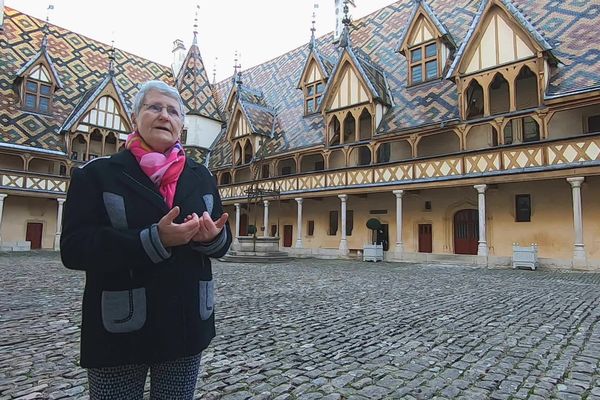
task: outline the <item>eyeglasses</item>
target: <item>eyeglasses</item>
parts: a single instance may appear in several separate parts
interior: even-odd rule
[[[167,113],[170,117],[180,119],[181,117],[181,113],[175,107],[169,106],[165,106],[158,104],[143,104],[143,106],[145,106],[147,110],[155,114],[160,114],[164,108],[165,109],[167,110]]]

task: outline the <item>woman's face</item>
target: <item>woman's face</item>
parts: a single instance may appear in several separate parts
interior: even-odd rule
[[[150,90],[145,96],[143,104],[138,115],[133,114],[132,118],[137,130],[148,145],[154,150],[158,152],[164,152],[176,143],[179,138],[183,125],[183,115],[178,102],[174,99],[157,91]]]

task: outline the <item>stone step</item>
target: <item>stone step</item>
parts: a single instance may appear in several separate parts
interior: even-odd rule
[[[277,263],[289,261],[294,260],[287,253],[278,251],[265,253],[258,252],[236,251],[231,251],[228,253],[219,260],[227,262],[248,263]]]

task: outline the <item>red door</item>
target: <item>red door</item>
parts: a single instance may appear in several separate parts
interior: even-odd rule
[[[248,215],[246,214],[242,214],[241,213],[240,218],[239,236],[247,236],[248,234]]]
[[[454,217],[454,246],[455,254],[465,254],[476,255],[478,247],[478,210],[466,209],[457,212]]]
[[[290,247],[292,246],[293,226],[291,225],[284,225],[284,237],[283,246],[286,247]]]
[[[29,241],[31,244],[31,249],[40,249],[42,241],[42,233],[43,223],[27,223],[26,236],[26,241]]]
[[[424,253],[432,253],[432,224],[419,224],[418,229],[419,227],[419,246],[418,251]]]

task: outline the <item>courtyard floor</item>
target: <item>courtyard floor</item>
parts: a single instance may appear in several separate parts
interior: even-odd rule
[[[284,264],[234,264],[215,261],[217,337],[205,352],[196,397],[206,399],[514,399],[600,399],[600,273],[470,268],[465,266],[370,263],[354,261],[304,259]],[[56,252],[34,252],[27,254],[0,254],[0,400],[87,398],[86,373],[78,366],[80,305],[85,274],[63,268]]]

